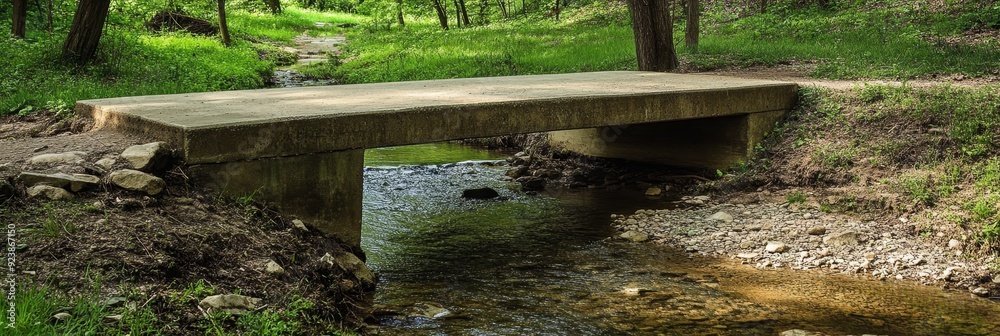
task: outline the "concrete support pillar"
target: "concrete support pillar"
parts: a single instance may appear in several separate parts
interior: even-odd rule
[[[189,172],[195,183],[206,186],[227,196],[236,197],[252,195],[256,199],[273,204],[284,214],[302,220],[309,226],[354,248],[360,248],[363,179],[364,149],[343,151],[211,164],[190,165]]]
[[[550,145],[583,154],[597,157],[616,158],[658,163],[675,166],[722,169],[741,161],[745,161],[752,153],[754,147],[784,116],[786,112],[782,110],[724,117],[706,118],[643,124],[610,126],[595,128],[550,132]]]

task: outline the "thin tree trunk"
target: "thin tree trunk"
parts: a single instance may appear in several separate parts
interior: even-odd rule
[[[452,0],[456,13],[455,17],[456,19],[456,27],[460,28],[462,27],[461,16],[461,12],[457,0]]]
[[[53,7],[52,0],[47,0],[47,26],[50,36],[52,36],[54,32],[53,19]]]
[[[672,33],[672,23],[670,15],[670,0],[629,0],[629,4],[632,14],[637,58],[639,70],[646,71],[668,71],[674,69],[679,65],[674,48]]]
[[[497,0],[498,6],[500,8],[502,15],[504,19],[508,19],[509,18],[507,8],[506,8],[504,0]]]
[[[691,52],[696,53],[698,49],[700,12],[698,0],[687,0],[687,11],[686,16],[687,16],[685,40],[685,45]]]
[[[560,9],[561,1],[562,0],[555,0],[555,6],[554,10],[555,14],[555,20],[558,21],[560,20],[561,8]]]
[[[466,27],[470,26],[470,21],[471,23],[467,10],[465,0],[458,0],[458,4],[460,5],[462,17],[463,22]]]
[[[66,41],[62,50],[62,57],[80,64],[84,64],[93,60],[96,54],[110,4],[110,0],[80,0]]]
[[[220,30],[220,34],[222,39],[222,43],[227,47],[231,46],[232,44],[228,29],[226,17],[225,6],[225,0],[217,0],[218,6],[218,10]]]
[[[443,29],[448,30],[448,22],[447,13],[444,7],[443,8],[442,0],[432,0],[438,16],[440,24]]]
[[[401,26],[405,26],[404,18],[403,13],[403,0],[396,0],[397,8],[397,23]]]
[[[25,36],[27,12],[27,0],[13,0],[12,33],[15,38],[23,39]]]

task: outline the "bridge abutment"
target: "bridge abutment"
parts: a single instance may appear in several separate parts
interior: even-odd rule
[[[678,166],[723,169],[737,162],[744,161],[751,155],[754,148],[774,126],[778,122],[783,119],[787,111],[780,110],[731,116],[628,125],[605,126],[605,127],[550,132],[550,145],[586,155],[609,158],[616,158]]]
[[[282,213],[301,220],[309,226],[354,248],[360,248],[362,206],[364,149],[342,151],[220,163],[190,165],[189,172],[194,182],[231,197],[250,197],[273,204]]]

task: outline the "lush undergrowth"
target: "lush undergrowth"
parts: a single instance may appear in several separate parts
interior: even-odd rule
[[[8,46],[0,49],[0,67],[5,73],[0,78],[0,114],[15,113],[29,113],[39,109],[62,110],[72,107],[76,100],[126,96],[259,88],[264,86],[275,65],[277,50],[273,45],[256,42],[290,43],[291,38],[305,31],[315,34],[335,34],[339,29],[334,26],[316,27],[314,22],[355,22],[359,19],[353,15],[321,13],[291,8],[279,16],[236,12],[230,18],[235,44],[227,49],[217,38],[178,33],[153,33],[137,27],[109,25],[102,40],[97,63],[86,67],[78,67],[60,62],[59,55],[64,36],[50,36],[44,32],[34,32],[25,40],[13,40],[6,29],[0,32],[0,40],[11,41]]]

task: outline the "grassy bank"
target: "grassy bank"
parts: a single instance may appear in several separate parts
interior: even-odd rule
[[[934,7],[917,2],[901,1],[868,2],[837,9],[794,8],[781,2],[764,13],[748,13],[749,8],[730,7],[725,2],[709,2],[706,6],[699,52],[694,53],[682,47],[683,20],[678,20],[676,34],[683,69],[693,71],[754,65],[809,64],[805,69],[814,76],[825,78],[880,78],[901,79],[939,75],[1000,76],[1000,40],[987,32],[1000,26],[1000,3],[955,2],[950,5]],[[402,28],[351,31],[348,35],[351,41],[339,67],[321,66],[305,70],[312,75],[336,77],[346,83],[609,70],[632,70],[636,69],[633,36],[624,5],[610,6],[603,2],[568,10],[562,22],[546,17],[535,17],[461,29],[441,30],[433,20],[412,21]]]
[[[102,39],[98,61],[93,65],[81,68],[65,64],[59,60],[60,48],[65,37],[35,31],[24,40],[13,40],[8,30],[0,31],[0,40],[9,41],[10,45],[0,49],[0,68],[5,70],[4,76],[0,76],[0,114],[28,113],[41,109],[64,111],[71,108],[75,100],[125,96],[260,88],[264,86],[276,63],[284,57],[274,44],[290,44],[291,38],[308,30],[312,34],[336,34],[340,29],[335,27],[315,27],[314,22],[357,22],[359,18],[351,15],[326,13],[290,8],[282,14],[276,15],[236,12],[231,15],[230,22],[235,44],[229,48],[224,47],[217,37],[196,36],[184,33],[152,33],[143,28],[124,24],[108,26]]]
[[[802,106],[793,112],[787,123],[773,133],[751,162],[733,169],[719,184],[722,190],[755,190],[759,188],[798,190],[789,194],[788,203],[811,203],[821,211],[852,213],[875,220],[912,225],[913,232],[935,243],[947,243],[951,238],[973,246],[971,257],[992,258],[994,271],[1000,272],[1000,208],[1000,92],[996,86],[973,89],[943,86],[927,88],[864,85],[845,92],[805,87],[802,92]]]

